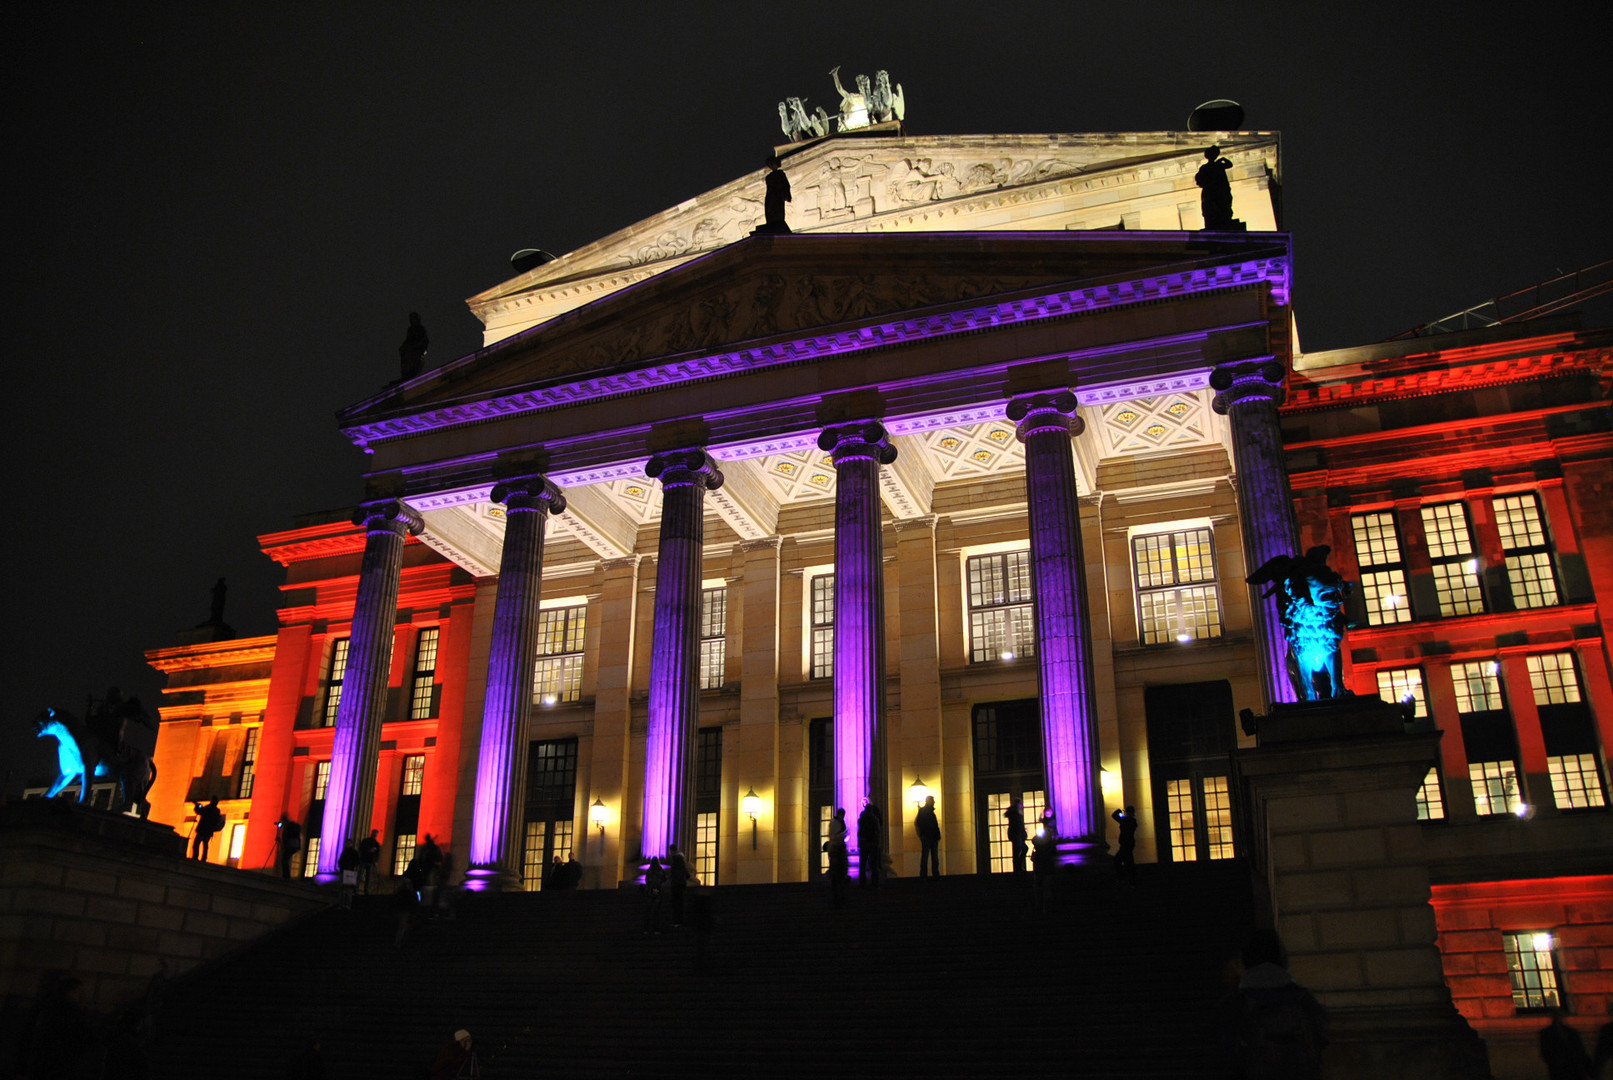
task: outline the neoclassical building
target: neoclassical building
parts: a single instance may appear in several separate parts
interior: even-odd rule
[[[278,636],[157,649],[150,660],[171,677],[159,750],[159,818],[181,822],[186,798],[221,794],[231,821],[224,856],[255,867],[269,860],[281,814],[306,821],[319,874],[332,873],[340,844],[378,830],[397,866],[429,832],[480,882],[533,885],[551,858],[575,850],[593,885],[612,886],[674,842],[696,852],[705,878],[722,882],[801,881],[818,870],[829,815],[873,800],[885,813],[896,872],[916,871],[915,793],[937,796],[946,873],[1000,869],[1008,859],[1003,813],[1013,799],[1054,816],[1072,862],[1106,852],[1110,810],[1138,806],[1144,858],[1219,858],[1235,852],[1225,762],[1239,709],[1291,697],[1269,613],[1252,606],[1244,569],[1296,543],[1276,417],[1293,351],[1289,239],[1278,230],[1278,137],[1263,132],[1223,135],[1242,232],[1201,232],[1195,175],[1208,139],[1189,133],[915,138],[879,131],[780,148],[794,190],[789,235],[758,235],[764,177],[756,172],[473,296],[487,345],[346,409],[342,430],[371,456],[359,511],[308,518],[261,543],[288,570]]]

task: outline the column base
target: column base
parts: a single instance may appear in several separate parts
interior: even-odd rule
[[[1086,866],[1108,865],[1110,861],[1109,848],[1106,839],[1099,837],[1060,837],[1057,842],[1058,861],[1060,865]]]
[[[466,871],[464,885],[467,891],[476,892],[521,892],[525,890],[521,879],[503,868],[496,866],[473,866]]]

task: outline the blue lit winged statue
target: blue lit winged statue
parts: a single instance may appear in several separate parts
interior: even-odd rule
[[[87,711],[87,722],[81,726],[70,712],[48,707],[35,718],[34,729],[37,736],[56,739],[58,776],[45,797],[53,798],[76,781],[78,785],[78,803],[87,801],[91,779],[110,779],[115,785],[112,809],[119,811],[137,807],[143,817],[150,813],[149,791],[156,778],[156,766],[144,749],[125,740],[127,724],[131,719],[149,728],[154,727],[136,698],[123,699],[113,687],[98,707]]]
[[[1246,579],[1251,585],[1271,584],[1264,597],[1278,597],[1281,619],[1292,662],[1290,677],[1304,700],[1321,700],[1347,696],[1342,677],[1341,647],[1345,624],[1343,605],[1352,585],[1326,564],[1330,546],[1322,545],[1309,548],[1303,557],[1280,555],[1272,558]],[[1318,688],[1318,676],[1322,676],[1322,689]]]

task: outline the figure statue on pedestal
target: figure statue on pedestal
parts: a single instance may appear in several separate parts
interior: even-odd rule
[[[419,375],[429,344],[429,338],[418,313],[412,311],[409,315],[410,324],[403,342],[398,348],[402,371],[402,379],[406,381]]]
[[[1212,146],[1205,151],[1206,163],[1197,170],[1194,181],[1201,189],[1201,210],[1204,221],[1203,229],[1213,231],[1230,231],[1238,228],[1233,215],[1233,203],[1228,173],[1232,165],[1227,158],[1220,156],[1219,146]]]
[[[158,772],[145,750],[124,740],[127,722],[131,717],[149,728],[154,726],[136,698],[124,699],[114,686],[98,708],[90,707],[87,722],[81,729],[76,718],[66,711],[48,707],[36,717],[34,727],[37,737],[53,737],[57,742],[58,777],[45,796],[51,799],[76,781],[79,785],[78,803],[87,802],[92,778],[111,778],[116,786],[111,808],[118,812],[137,806],[143,818],[151,811],[148,794]]]
[[[840,66],[836,66],[830,73],[837,91],[841,98],[837,130],[843,132],[867,127],[870,123],[869,104],[867,95],[862,92],[848,92],[842,85],[838,75]],[[858,77],[859,87],[867,82],[866,77]]]
[[[765,179],[764,221],[753,233],[792,233],[785,219],[785,204],[792,201],[791,187],[787,176],[782,169],[781,160],[775,155],[770,155],[766,160],[769,171]]]
[[[1252,585],[1271,584],[1264,597],[1278,597],[1282,623],[1291,658],[1290,676],[1302,699],[1313,701],[1349,696],[1343,684],[1341,652],[1345,621],[1342,607],[1352,585],[1325,563],[1331,547],[1320,545],[1308,549],[1302,558],[1285,555],[1273,557],[1245,580]]]

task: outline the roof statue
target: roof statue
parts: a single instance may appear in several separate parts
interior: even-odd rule
[[[888,72],[880,69],[872,79],[860,74],[854,77],[855,91],[848,91],[841,82],[837,65],[829,72],[841,99],[838,113],[834,120],[836,132],[845,132],[867,128],[873,125],[902,121],[905,117],[905,95],[900,84],[892,85]],[[806,112],[805,98],[789,97],[778,103],[780,124],[787,140],[793,142],[811,138],[821,138],[829,133],[830,117],[821,105],[810,115]]]

